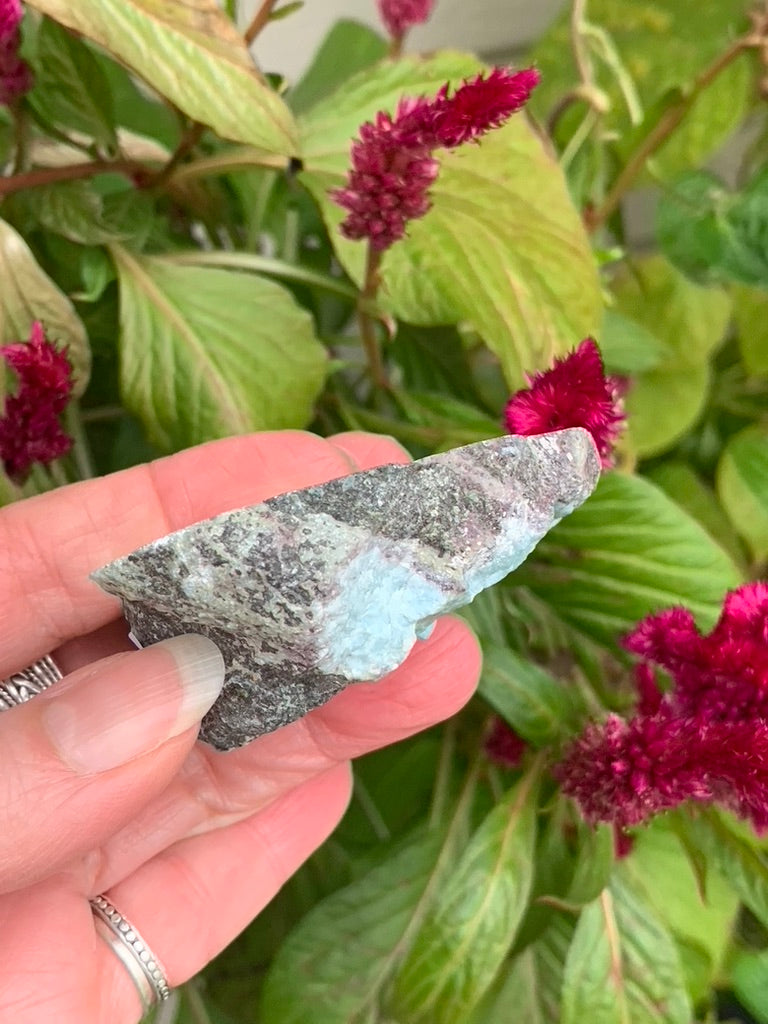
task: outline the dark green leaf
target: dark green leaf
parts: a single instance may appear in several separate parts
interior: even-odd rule
[[[382,59],[387,54],[387,45],[383,38],[367,26],[351,20],[341,20],[333,26],[317,51],[312,63],[301,79],[291,91],[288,98],[292,109],[302,114],[354,75]]]
[[[487,644],[484,648],[484,660],[479,692],[523,739],[537,747],[557,741],[573,729],[575,704],[572,696],[564,685],[539,666],[505,648]]]
[[[618,311],[636,321],[655,334],[670,354],[652,369],[635,377],[626,400],[630,446],[641,456],[657,454],[665,450],[695,423],[705,405],[710,377],[709,361],[713,351],[722,339],[729,321],[731,308],[729,296],[723,290],[701,287],[691,282],[660,256],[636,261],[614,285],[618,300]]]
[[[609,881],[614,862],[614,838],[613,829],[607,825],[599,825],[593,828],[589,827],[582,828],[575,870],[565,898],[565,903],[581,905],[592,902],[599,896]]]
[[[74,242],[86,245],[101,245],[127,237],[128,232],[124,233],[117,224],[112,225],[107,222],[101,195],[86,181],[71,181],[44,186],[24,192],[21,197],[26,214],[38,225],[55,234],[59,234]]]
[[[590,500],[556,527],[538,547],[535,554],[515,572],[514,581],[528,585],[535,594],[556,610],[559,617],[611,648],[647,613],[681,603],[691,609],[705,628],[713,624],[719,613],[724,592],[740,583],[740,573],[723,551],[696,521],[646,479],[615,473],[604,474]]]
[[[468,323],[499,358],[509,386],[522,385],[525,371],[549,365],[554,354],[569,351],[580,338],[597,330],[601,314],[601,298],[595,265],[580,216],[570,200],[561,171],[528,123],[520,116],[482,141],[482,146],[462,148],[442,155],[440,174],[432,190],[434,204],[427,216],[410,224],[408,237],[387,251],[383,260],[381,301],[397,318],[421,325]],[[478,70],[477,61],[465,55],[444,53],[429,59],[384,62],[358,76],[314,108],[302,120],[304,171],[302,178],[321,205],[340,259],[352,277],[361,280],[365,258],[365,245],[344,240],[337,231],[344,212],[328,198],[327,189],[340,184],[348,168],[350,143],[362,123],[381,109],[393,109],[401,95],[433,94],[448,80],[456,81]]]
[[[392,1015],[403,1024],[459,1024],[466,1020],[491,985],[511,945],[528,900],[532,880],[538,772],[534,769],[498,804],[475,833],[455,869],[437,895],[394,982],[391,1000]]]
[[[224,138],[247,143],[277,154],[294,155],[296,147],[295,128],[290,111],[257,71],[242,38],[215,0],[190,0],[168,3],[163,0],[79,0],[75,5],[67,0],[31,0],[30,6],[92,40],[138,74],[189,117],[213,128]]]
[[[99,144],[113,149],[116,145],[114,111],[108,82],[99,64],[86,45],[52,20],[44,18],[38,36],[38,58],[35,70],[35,85],[28,99],[45,120],[57,127],[82,132]]]
[[[723,452],[717,468],[717,486],[718,496],[733,524],[747,543],[754,557],[758,560],[768,559],[768,429],[755,425],[730,438]]]
[[[566,963],[563,987],[561,1024],[659,1024],[690,1024],[693,1013],[684,988],[679,956],[671,936],[649,908],[639,901],[625,885],[616,881],[581,912]]]
[[[0,221],[0,343],[27,339],[33,321],[38,320],[43,323],[50,340],[66,347],[74,371],[75,393],[79,396],[84,392],[90,376],[91,356],[85,329],[69,300],[39,266],[23,238],[7,223]]]
[[[142,420],[151,440],[164,450],[173,450],[229,434],[306,425],[327,368],[325,353],[314,336],[311,319],[280,286],[261,278],[218,269],[180,266],[159,258],[139,258],[118,246],[112,247],[120,281],[121,361],[121,386],[126,406]]]

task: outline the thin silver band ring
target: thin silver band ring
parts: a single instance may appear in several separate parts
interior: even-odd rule
[[[20,704],[25,703],[63,678],[63,674],[49,654],[40,659],[30,666],[0,681],[0,711],[8,710]]]
[[[170,996],[170,987],[159,961],[135,928],[114,906],[103,894],[90,900],[97,931],[125,967],[136,987],[145,1013],[155,1002],[167,1000]]]

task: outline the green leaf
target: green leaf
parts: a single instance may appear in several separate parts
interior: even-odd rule
[[[583,827],[575,870],[565,898],[565,903],[581,905],[592,902],[599,896],[609,881],[614,862],[614,830],[608,825],[599,825],[595,827]]]
[[[72,181],[43,186],[23,192],[19,198],[22,204],[21,215],[30,218],[36,226],[41,226],[52,233],[61,235],[74,242],[86,245],[101,245],[126,237],[129,232],[123,232],[119,226],[109,224],[105,215],[103,198],[87,181]],[[141,207],[141,199],[133,205]]]
[[[646,472],[648,478],[693,518],[701,524],[713,540],[725,550],[737,565],[742,566],[744,559],[744,550],[721,504],[713,491],[697,474],[688,463],[678,459],[673,459],[655,465]]]
[[[65,347],[73,369],[75,396],[82,395],[88,383],[91,366],[91,354],[85,329],[71,302],[39,266],[23,238],[6,222],[0,220],[0,343],[27,339],[34,320],[41,321],[51,341]]]
[[[538,790],[538,768],[532,769],[490,813],[474,835],[454,871],[441,888],[395,980],[391,998],[392,1015],[403,1024],[460,1024],[465,1021],[492,983],[510,947],[527,904],[533,873],[533,856],[536,828],[536,798]]]
[[[539,666],[505,648],[489,644],[484,647],[483,669],[478,691],[523,739],[537,747],[553,743],[574,729],[574,700],[565,686]]]
[[[296,149],[295,127],[289,110],[256,70],[241,36],[214,0],[79,0],[75,5],[67,0],[32,0],[29,5],[97,43],[139,75],[189,117],[211,127],[224,138],[253,145],[273,153],[292,155]]]
[[[291,108],[299,114],[306,111],[357,73],[374,64],[386,56],[388,48],[386,41],[378,34],[367,26],[351,20],[343,19],[334,24],[318,49],[312,62],[302,78],[290,92],[288,98]]]
[[[704,963],[704,972],[699,971],[697,961],[689,961],[698,968],[689,974],[686,968],[689,962],[684,951],[681,959],[691,995],[696,1001],[703,998],[714,983],[724,958],[738,908],[738,899],[729,885],[711,872],[707,879],[705,900],[701,896],[698,880],[685,850],[664,820],[657,820],[636,834],[631,856],[622,861],[622,875],[641,900],[655,912],[681,944],[682,951],[700,949]]]
[[[768,861],[763,851],[756,847],[755,841],[719,812],[713,809],[708,809],[680,819],[680,826],[685,832],[691,845],[702,853],[706,860],[766,928],[768,928]]]
[[[512,581],[526,585],[568,623],[614,650],[616,641],[649,612],[680,604],[690,608],[703,627],[710,627],[718,617],[724,592],[740,584],[740,574],[726,554],[691,517],[646,479],[615,473],[604,474],[594,494],[541,542],[533,556],[517,570]]]
[[[762,172],[740,192],[731,193],[723,182],[708,172],[691,172],[675,183],[659,204],[657,219],[657,229],[662,248],[670,260],[686,273],[703,279],[735,281],[748,285],[768,287],[768,173]]]
[[[282,946],[270,968],[263,992],[262,1017],[285,1024],[366,1024],[379,1001],[379,992],[405,947],[412,922],[419,919],[436,883],[442,841],[438,834],[419,832],[404,846],[358,880],[321,902],[306,916]]]
[[[582,911],[566,961],[563,987],[561,1024],[659,1024],[690,1024],[693,1013],[684,988],[679,957],[671,936],[649,908],[636,898],[626,886],[617,880]]]
[[[630,130],[632,119],[627,98],[634,95],[640,115],[646,114],[648,129],[661,114],[666,103],[673,101],[726,47],[746,26],[743,0],[720,0],[707,9],[707,18],[702,20],[699,0],[590,0],[587,10],[588,22],[598,30],[591,33],[588,45],[594,59],[599,87],[608,93],[612,106],[604,122],[605,129],[622,136]],[[716,78],[715,83],[706,89],[654,159],[655,168],[665,176],[701,164],[740,123],[751,102],[751,73],[748,59],[741,57]],[[542,82],[533,95],[532,106],[543,117],[578,80],[570,43],[568,10],[564,10],[530,55],[542,72]]]
[[[613,309],[606,309],[599,336],[599,345],[606,369],[609,373],[629,374],[633,375],[649,371],[657,366],[670,356],[670,351],[649,328]]]
[[[768,1024],[768,950],[755,951],[737,950],[729,974],[733,990],[742,1005],[750,1014],[756,1024]]]
[[[729,296],[720,289],[700,287],[689,280],[662,258],[655,256],[635,262],[614,284],[618,311],[650,329],[668,350],[669,355],[652,369],[635,377],[626,400],[630,445],[641,457],[656,454],[667,449],[696,422],[705,405],[710,377],[709,357],[722,339],[729,321],[731,306]]]
[[[768,376],[768,291],[737,285],[731,289],[734,306],[733,312],[738,330],[738,337],[742,360],[749,375],[759,375]]]
[[[116,147],[115,120],[111,94],[107,80],[97,60],[85,44],[55,22],[47,18],[42,21],[37,39],[38,50],[35,72],[35,85],[28,98],[35,110],[48,122],[56,127],[83,132],[96,142],[112,149]]]
[[[568,195],[562,173],[524,118],[518,117],[476,145],[441,154],[441,172],[432,189],[433,206],[427,216],[410,224],[408,238],[394,245],[383,257],[381,303],[396,318],[422,325],[467,322],[499,358],[509,386],[522,385],[525,371],[549,365],[553,356],[571,349],[580,338],[597,330],[601,316],[601,297],[595,264],[582,222]],[[348,169],[350,143],[362,123],[380,110],[393,110],[401,96],[435,93],[446,80],[458,80],[479,70],[475,59],[456,53],[443,53],[430,59],[386,62],[358,75],[340,91],[314,107],[302,121],[303,180],[321,205],[341,261],[352,277],[361,281],[366,245],[343,240],[337,230],[345,213],[327,197],[327,189],[341,184]]]
[[[514,1020],[524,1024],[560,1024],[560,995],[562,983],[563,968],[574,930],[574,924],[569,917],[560,916],[554,920],[539,938],[504,966],[494,989],[473,1014],[470,1024],[510,1024],[510,1008],[514,1008]]]
[[[316,340],[311,319],[282,287],[261,278],[220,269],[178,266],[161,258],[141,258],[116,245],[112,247],[120,284],[120,326],[121,389],[126,406],[141,419],[153,444],[169,451],[233,433],[304,426],[310,417],[313,402],[322,385],[326,366],[325,352]]]
[[[716,480],[718,496],[733,524],[747,543],[754,557],[759,561],[768,558],[768,427],[753,426],[742,431],[729,439],[718,463]]]

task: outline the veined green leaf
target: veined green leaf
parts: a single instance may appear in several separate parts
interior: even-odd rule
[[[210,126],[224,138],[246,143],[276,154],[294,155],[296,148],[295,128],[290,111],[280,98],[271,90],[253,64],[243,40],[215,0],[77,0],[32,0],[31,6],[95,42],[142,77],[160,93],[191,118]]]
[[[172,450],[233,433],[304,426],[310,417],[313,402],[322,385],[327,363],[325,353],[315,337],[311,318],[281,286],[258,277],[220,269],[178,265],[161,258],[137,256],[118,246],[112,246],[120,287],[120,326],[121,389],[127,407],[142,419],[150,439],[161,449]]]
[[[731,290],[734,304],[734,316],[739,334],[739,345],[744,365],[749,374],[768,376],[768,291],[736,284]]]
[[[424,325],[467,322],[500,359],[509,386],[522,385],[524,372],[549,365],[553,356],[571,349],[578,340],[597,329],[601,316],[601,298],[596,269],[582,222],[569,197],[561,171],[522,116],[485,138],[481,144],[440,154],[441,172],[431,191],[434,205],[427,216],[410,224],[408,237],[388,250],[382,262],[381,304],[402,321]],[[433,93],[448,80],[455,81],[480,70],[476,60],[464,55],[444,52],[431,59],[385,62],[355,77],[343,90],[318,104],[302,119],[303,180],[321,205],[341,261],[354,279],[361,280],[366,245],[343,240],[337,229],[345,213],[328,198],[327,189],[341,184],[348,168],[350,144],[361,124],[381,109],[393,110],[401,96]]]
[[[534,767],[487,816],[433,903],[394,982],[390,1001],[391,1015],[402,1024],[463,1024],[491,985],[510,948],[528,900],[532,880],[538,784],[538,769]]]
[[[563,986],[561,1024],[659,1024],[691,1024],[692,1009],[685,991],[679,957],[671,936],[651,911],[620,880],[615,882],[581,912],[566,962]]]
[[[594,494],[540,543],[534,555],[515,572],[514,582],[526,585],[557,612],[564,621],[612,648],[639,620],[652,611],[682,603],[692,610],[703,627],[710,627],[718,616],[724,592],[741,582],[739,572],[729,558],[697,522],[646,479],[615,473],[604,474]]]
[[[739,533],[744,538],[756,559],[761,560],[768,558],[768,430],[759,426],[752,426],[730,438],[721,456],[717,470],[717,489],[719,499]]]
[[[85,329],[71,302],[41,268],[23,238],[6,222],[0,220],[0,343],[27,339],[33,320],[41,321],[51,341],[66,348],[73,370],[75,395],[83,394],[88,383],[91,365],[91,354]]]

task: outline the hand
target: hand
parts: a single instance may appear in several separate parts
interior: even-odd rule
[[[303,719],[226,755],[196,741],[198,722],[221,688],[222,658],[212,643],[201,637],[178,639],[133,652],[116,602],[88,580],[89,571],[163,534],[218,513],[382,463],[408,461],[402,449],[386,439],[347,433],[330,442],[296,431],[222,440],[99,480],[88,481],[8,507],[0,513],[0,680],[50,652],[67,677],[44,694],[0,714],[0,1016],[18,1024],[130,1024],[141,1017],[139,996],[125,967],[95,931],[88,899],[103,892],[136,927],[161,961],[172,987],[194,975],[246,926],[339,822],[350,794],[350,759],[414,733],[456,712],[469,699],[479,672],[479,653],[470,631],[458,620],[445,618],[397,671],[378,683],[355,685]]]

